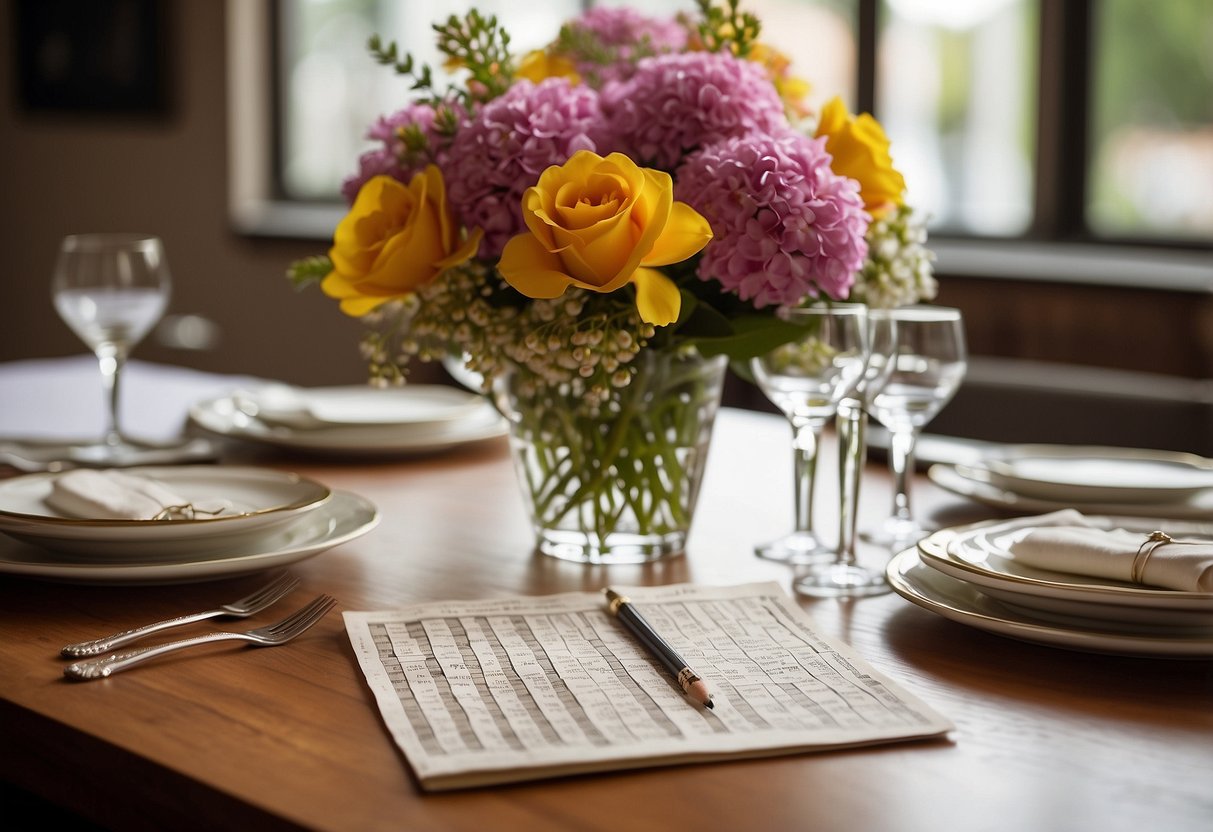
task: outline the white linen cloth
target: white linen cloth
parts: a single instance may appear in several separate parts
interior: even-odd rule
[[[193,501],[176,493],[163,483],[150,477],[113,470],[75,469],[56,476],[50,493],[45,499],[47,506],[65,516],[78,519],[115,519],[148,520],[160,519],[166,510],[174,509],[173,518],[190,517],[191,511],[201,517],[215,516],[232,507],[226,500]]]
[[[0,440],[61,441],[76,443],[97,440],[102,435],[106,421],[105,402],[96,358],[91,353],[59,358],[44,358],[0,363]],[[248,375],[218,374],[132,359],[124,366],[119,418],[126,435],[149,442],[171,442],[182,438],[190,406],[200,400],[220,396],[238,387],[257,387],[268,382]]]
[[[1098,528],[1076,510],[1065,510],[1039,517],[1036,525],[1021,539],[1008,547],[1014,559],[1030,566],[1055,571],[1132,582],[1133,564],[1145,546],[1149,553],[1145,558],[1139,583],[1149,586],[1195,592],[1213,592],[1213,540],[1201,540],[1176,534],[1174,543],[1155,543],[1148,540],[1148,532]]]

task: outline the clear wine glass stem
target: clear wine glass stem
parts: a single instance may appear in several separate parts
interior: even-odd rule
[[[813,510],[817,463],[821,435],[824,428],[824,422],[820,420],[793,420],[794,476],[794,495],[795,531],[813,532]]]
[[[838,559],[839,563],[852,565],[857,562],[855,545],[861,474],[865,463],[866,449],[865,438],[867,415],[858,401],[845,400],[840,406],[837,427],[839,435],[840,470],[840,492],[841,496]]]
[[[895,487],[893,507],[893,516],[900,521],[912,522],[908,477],[914,468],[914,451],[918,432],[910,429],[901,431],[892,431],[890,435],[890,449],[892,468],[895,481]]]
[[[121,445],[124,440],[119,428],[118,414],[121,370],[125,361],[125,353],[111,345],[108,349],[99,347],[97,354],[104,390],[107,400],[107,422],[103,440],[106,445],[115,446]]]

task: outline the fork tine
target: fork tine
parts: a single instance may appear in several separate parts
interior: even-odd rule
[[[276,600],[298,585],[299,579],[287,572],[283,572],[273,581],[245,598],[241,603],[249,605],[255,605],[267,600]]]
[[[336,603],[335,599],[328,595],[321,595],[305,606],[286,618],[265,628],[265,630],[277,637],[300,633],[307,629],[322,618]]]

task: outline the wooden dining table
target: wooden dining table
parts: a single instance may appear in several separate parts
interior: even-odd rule
[[[302,583],[287,602],[244,622],[214,620],[193,629],[233,629],[268,622],[319,593],[333,594],[338,606],[319,625],[286,646],[256,650],[229,643],[175,654],[95,682],[65,680],[61,645],[228,602],[264,583],[264,574],[168,585],[61,582],[0,574],[0,777],[11,791],[101,827],[128,830],[671,830],[1213,830],[1213,661],[1096,654],[1017,640],[947,620],[892,593],[852,600],[810,599],[793,595],[794,568],[756,558],[752,547],[791,529],[792,501],[790,430],[777,415],[725,408],[718,417],[694,524],[684,553],[646,565],[588,566],[538,555],[504,436],[427,454],[326,457],[225,440],[218,464],[259,466],[298,473],[369,499],[381,513],[378,526],[361,537],[289,567]],[[387,730],[346,635],[341,612],[386,610],[420,601],[488,599],[638,585],[752,583],[781,583],[827,637],[839,640],[956,725],[946,737],[872,747],[591,774],[430,794],[422,789]],[[997,517],[993,510],[944,491],[919,473],[911,485],[915,513],[936,527]],[[829,432],[821,456],[816,521],[826,539],[837,537],[837,445]],[[890,510],[892,483],[882,458],[873,457],[864,472],[859,528],[871,527]],[[861,543],[860,563],[882,569],[891,552]],[[39,402],[9,399],[3,407],[36,409]]]

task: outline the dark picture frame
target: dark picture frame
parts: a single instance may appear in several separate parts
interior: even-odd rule
[[[167,27],[167,2],[157,0],[12,0],[15,69],[18,108],[26,113],[157,116],[166,114],[170,108]]]

